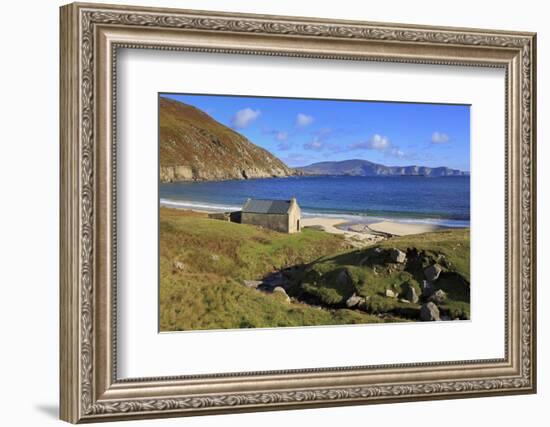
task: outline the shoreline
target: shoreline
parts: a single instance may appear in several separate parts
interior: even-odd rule
[[[466,220],[440,219],[436,218],[394,217],[383,215],[366,215],[333,212],[327,213],[302,211],[302,219],[304,224],[314,219],[318,226],[322,227],[326,226],[338,235],[343,231],[353,234],[358,233],[394,235],[396,236],[435,231],[444,229],[469,228],[471,223]],[[160,206],[182,210],[190,210],[205,213],[218,213],[232,211],[238,211],[242,210],[242,205],[217,205],[204,202],[164,199],[160,199]]]
[[[343,218],[332,218],[315,217],[311,218],[302,218],[303,227],[318,227],[329,233],[346,235],[364,240],[380,241],[390,237],[395,237],[425,233],[449,229],[453,228],[439,225],[422,224],[412,223],[404,223],[388,220],[384,220],[370,224],[354,223],[350,222]]]
[[[362,247],[380,242],[389,238],[433,232],[442,230],[455,229],[459,227],[447,227],[442,225],[410,222],[405,223],[381,218],[372,218],[373,222],[353,222],[348,218],[335,216],[331,217],[309,216],[302,217],[302,228],[316,228],[331,234],[343,235],[349,243],[357,247]],[[191,212],[204,215],[221,212],[219,210],[197,209],[196,207],[176,206],[169,204],[162,204],[159,206],[165,208]]]

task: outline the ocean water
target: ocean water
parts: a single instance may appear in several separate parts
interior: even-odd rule
[[[237,210],[241,208],[247,198],[270,199],[288,199],[296,197],[304,215],[346,217],[352,222],[368,222],[386,219],[401,222],[433,223],[451,227],[468,227],[470,222],[470,176],[429,178],[425,177],[361,177],[339,176],[319,176],[317,177],[299,177],[203,182],[161,183],[159,191],[161,205],[214,211]]]

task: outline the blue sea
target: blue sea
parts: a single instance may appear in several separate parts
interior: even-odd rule
[[[248,198],[267,199],[289,199],[294,195],[297,199],[304,216],[332,216],[348,218],[351,223],[367,223],[385,219],[402,222],[432,223],[449,227],[468,227],[470,223],[470,176],[429,178],[411,176],[399,177],[315,176],[317,177],[298,177],[202,182],[161,183],[159,192],[161,205],[166,206],[213,211],[239,210]]]

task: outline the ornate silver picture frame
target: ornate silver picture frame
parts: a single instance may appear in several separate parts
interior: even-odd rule
[[[61,149],[60,290],[60,413],[63,420],[73,423],[314,407],[530,393],[536,392],[536,185],[535,181],[536,129],[536,35],[531,33],[330,20],[76,3],[61,7],[60,120]],[[499,359],[299,369],[170,377],[120,379],[117,375],[117,314],[116,155],[116,72],[117,50],[124,48],[274,56],[457,66],[497,67],[503,69],[507,78],[502,94],[506,104],[505,131],[505,239],[505,326],[504,357]]]

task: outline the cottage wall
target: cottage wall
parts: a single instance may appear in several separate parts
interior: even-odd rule
[[[288,215],[288,233],[293,233],[300,232],[301,227],[300,223],[301,217],[301,211],[299,207],[296,203],[292,203]]]
[[[289,220],[287,214],[266,214],[252,213],[242,212],[241,219],[242,224],[250,224],[259,226],[277,231],[286,233],[290,232],[289,229]]]

